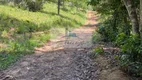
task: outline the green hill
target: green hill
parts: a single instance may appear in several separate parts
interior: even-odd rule
[[[34,48],[39,46],[46,42],[50,39],[50,31],[49,33],[50,28],[55,27],[72,27],[74,28],[83,25],[86,19],[86,13],[82,11],[76,11],[76,8],[72,7],[66,7],[66,9],[61,8],[61,14],[59,15],[57,15],[57,4],[53,3],[46,3],[41,11],[35,12],[31,12],[27,10],[23,10],[16,7],[13,7],[5,5],[0,5],[0,69],[4,69],[5,68],[9,65],[17,60],[18,60],[19,57],[33,52]]]

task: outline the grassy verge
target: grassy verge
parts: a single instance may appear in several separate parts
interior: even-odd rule
[[[30,11],[20,9],[15,7],[11,7],[6,5],[0,5],[0,70],[6,69],[7,67],[16,61],[21,57],[27,54],[29,54],[33,53],[35,47],[37,47],[43,44],[49,40],[50,38],[51,37],[49,32],[52,27],[73,27],[78,27],[83,24],[84,24],[85,20],[86,20],[85,13],[80,11],[76,13],[76,9],[68,7],[66,7],[66,10],[61,9],[61,15],[57,15],[57,5],[54,3],[46,3],[44,6],[43,10],[42,10],[38,12],[28,12]]]

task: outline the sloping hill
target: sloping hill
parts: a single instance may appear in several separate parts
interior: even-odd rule
[[[35,12],[31,12],[27,10],[23,10],[18,8],[5,5],[0,5],[0,69],[4,69],[12,63],[19,59],[21,55],[22,56],[26,54],[32,53],[35,47],[42,45],[50,39],[50,34],[49,32],[50,28],[55,27],[78,27],[83,24],[84,24],[86,18],[85,15],[86,15],[85,12],[79,11],[77,13],[75,8],[66,7],[66,11],[65,9],[61,9],[61,15],[57,15],[57,4],[53,3],[46,3],[41,11]]]

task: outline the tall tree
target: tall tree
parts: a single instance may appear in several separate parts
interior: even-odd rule
[[[61,2],[62,1],[58,0],[58,15],[60,15],[60,6]]]
[[[142,43],[142,0],[140,0],[140,28],[139,26],[140,30],[141,40],[141,45]]]
[[[127,10],[132,24],[132,28],[133,34],[137,34],[140,35],[139,28],[139,21],[137,15],[135,6],[133,4],[132,0],[123,0],[124,5],[125,5]]]

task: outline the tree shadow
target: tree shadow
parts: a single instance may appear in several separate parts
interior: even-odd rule
[[[83,14],[76,13],[77,15],[81,17],[86,17],[82,15]]]
[[[100,24],[86,24],[88,25],[83,25],[86,27],[96,27]]]
[[[35,23],[28,20],[20,20],[16,18],[9,15],[8,15],[1,13],[0,16],[0,27],[1,25],[0,31],[5,31],[3,30],[9,31],[11,29],[15,29],[16,33],[19,34],[27,33],[34,32],[42,31],[49,30],[50,29],[50,25],[49,25],[46,23],[42,23],[39,25],[38,25]],[[41,29],[44,28],[46,29]]]
[[[54,15],[59,16],[62,18],[69,20],[75,23],[76,24],[80,25],[82,24],[77,21],[73,19],[63,15],[62,14],[58,15],[57,13],[44,11],[39,11],[42,13],[54,16]]]
[[[10,39],[11,40],[16,40],[14,41],[19,40],[26,40],[23,38],[31,37],[28,35],[24,35],[27,33],[31,33],[37,31],[38,31],[38,25],[37,25],[34,23],[27,20],[26,21],[20,20],[17,19],[8,15],[4,14],[0,14],[0,27],[1,25],[0,30],[0,42],[3,42],[8,43]]]
[[[38,29],[38,25],[34,23],[27,20],[23,21],[24,20],[19,20],[11,16],[4,14],[0,14],[0,69],[5,69],[14,62],[18,60],[21,56],[28,54],[29,54],[33,53],[31,51],[34,49],[35,45],[29,41],[30,37],[29,33],[39,31]],[[1,47],[1,43],[6,46]]]
[[[43,13],[54,16],[54,15],[59,16],[62,18],[63,18],[70,20],[74,20],[70,18],[62,15],[60,14],[58,15],[57,13],[44,11],[39,11],[42,13]]]
[[[39,11],[42,13],[54,16],[55,15],[59,15],[57,13],[44,11]]]
[[[95,17],[90,17],[92,18],[88,18],[88,20],[98,21],[99,19]]]

